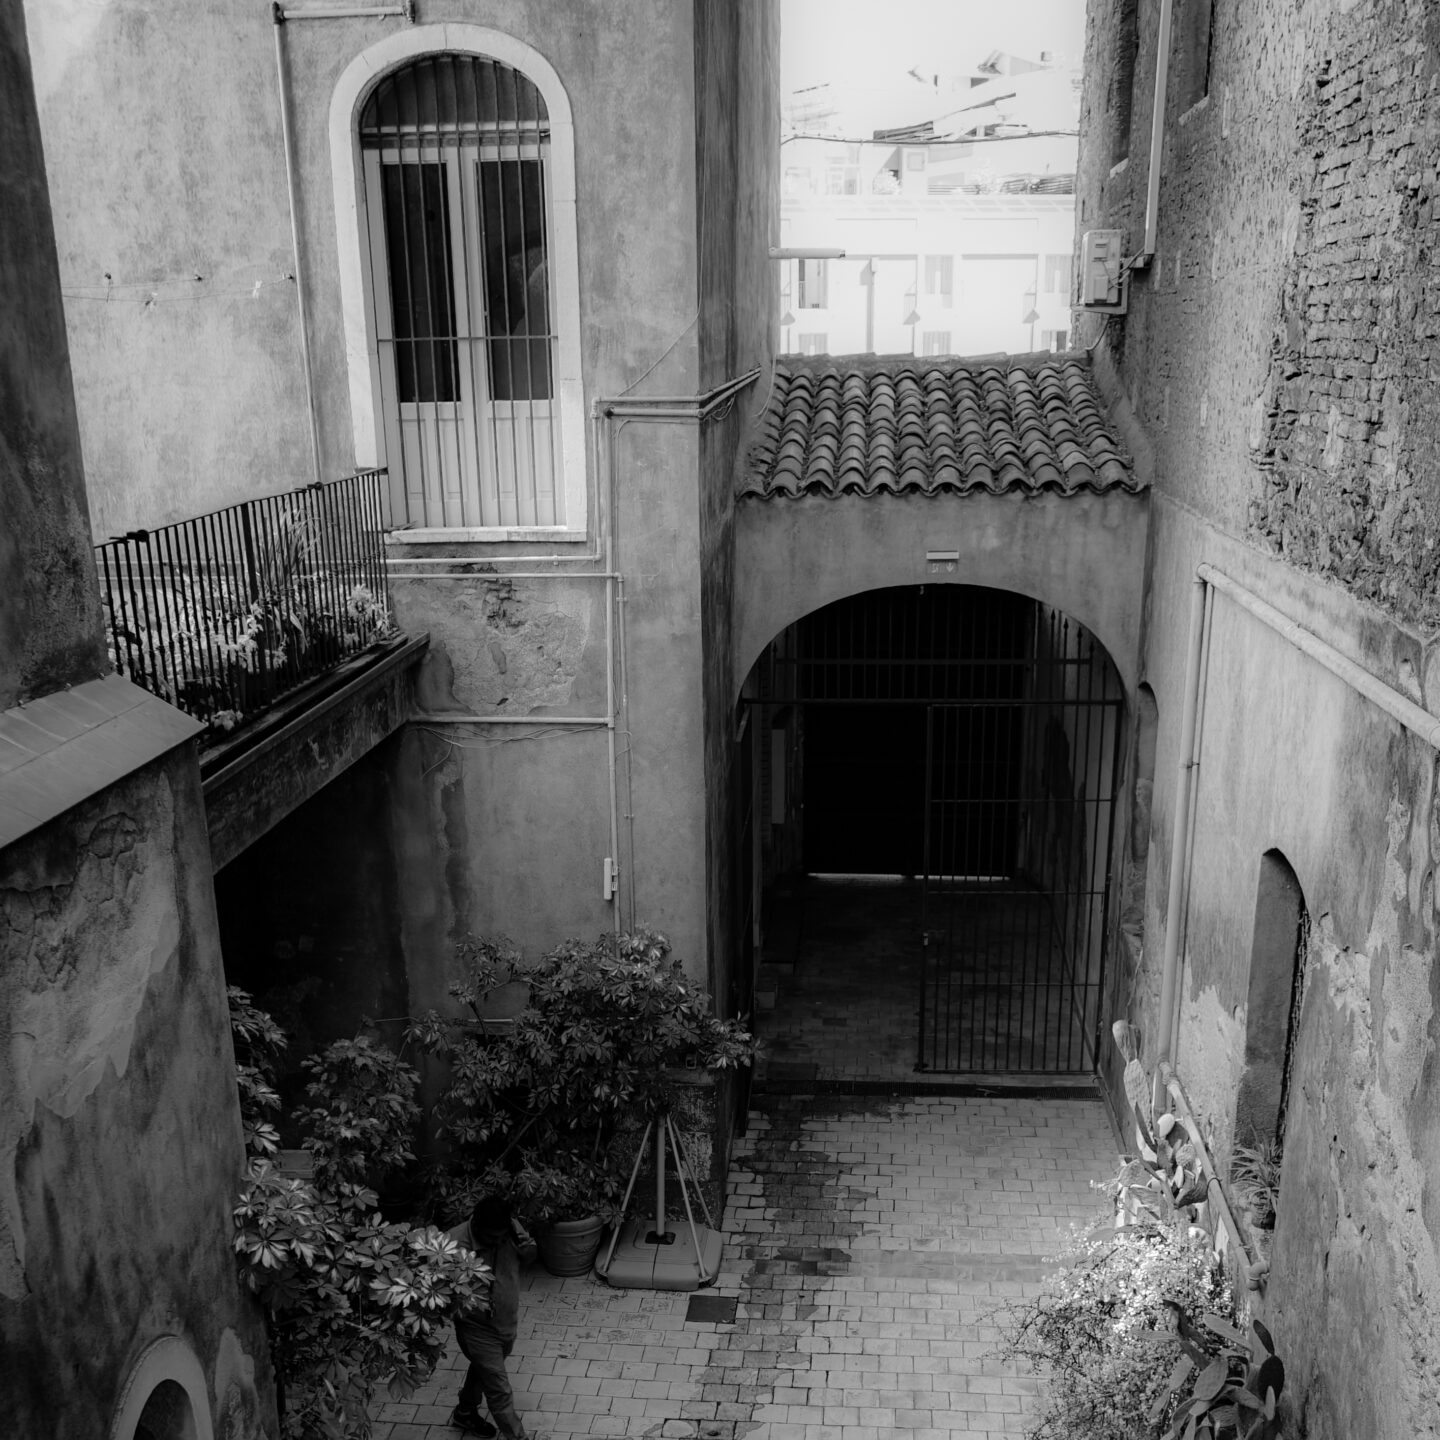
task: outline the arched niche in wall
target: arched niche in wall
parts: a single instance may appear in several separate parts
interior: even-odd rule
[[[1278,850],[1267,851],[1260,859],[1248,986],[1245,1062],[1237,1092],[1234,1136],[1237,1143],[1252,1147],[1282,1139],[1288,1063],[1308,925],[1308,914],[1301,886],[1290,864]]]
[[[109,1434],[109,1440],[214,1440],[203,1369],[191,1348],[180,1338],[166,1335],[146,1348],[124,1385]]]

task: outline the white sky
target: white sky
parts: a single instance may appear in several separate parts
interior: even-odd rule
[[[1083,50],[1086,0],[782,0],[782,92],[826,82],[859,92],[876,87],[918,65],[922,71],[944,74],[968,68],[995,48],[1032,59],[1045,49],[1079,63]]]

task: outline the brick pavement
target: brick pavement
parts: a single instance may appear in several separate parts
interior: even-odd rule
[[[512,1373],[526,1424],[539,1436],[693,1437],[697,1440],[872,1440],[900,1433],[916,1440],[1021,1434],[1037,1383],[990,1358],[996,1338],[990,1315],[1004,1300],[1032,1291],[1070,1223],[1101,1217],[1105,1208],[1089,1185],[1115,1170],[1115,1143],[1097,1100],[924,1095],[895,1098],[757,1094],[749,1133],[738,1145],[732,1166],[724,1267],[717,1286],[700,1294],[736,1300],[734,1323],[687,1319],[688,1294],[610,1289],[590,1278],[560,1281],[536,1269],[527,1277]],[[405,1403],[382,1407],[376,1440],[457,1440],[446,1424],[464,1362],[453,1351],[430,1383]]]

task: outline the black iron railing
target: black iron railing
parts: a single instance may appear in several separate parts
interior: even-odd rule
[[[249,720],[287,694],[392,632],[383,556],[381,499],[384,471],[368,470],[346,478],[248,502],[153,530],[138,530],[96,547],[112,659],[120,674],[223,732]]]

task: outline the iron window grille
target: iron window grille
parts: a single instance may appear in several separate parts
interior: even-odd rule
[[[391,476],[390,501],[394,522],[431,527],[566,525],[556,370],[555,292],[548,185],[550,126],[545,100],[530,79],[501,61],[472,55],[444,53],[425,56],[387,75],[368,96],[359,123],[376,347],[374,358]]]

